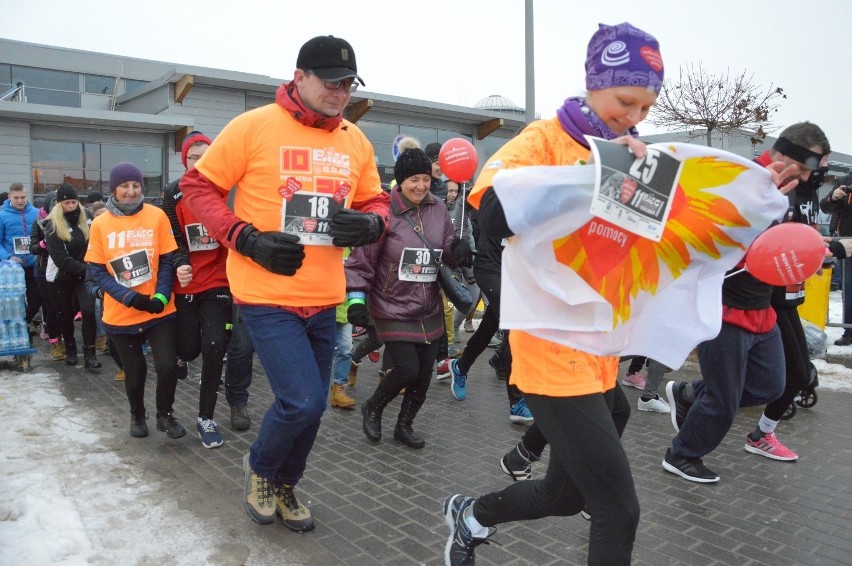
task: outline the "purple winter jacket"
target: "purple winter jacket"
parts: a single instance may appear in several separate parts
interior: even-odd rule
[[[361,291],[367,294],[367,306],[374,321],[384,320],[412,323],[443,317],[443,307],[438,282],[423,283],[400,281],[398,277],[399,264],[404,248],[424,248],[425,246],[404,215],[412,213],[415,225],[423,225],[423,234],[436,251],[443,249],[443,260],[453,267],[456,263],[450,252],[450,246],[456,235],[445,204],[429,193],[419,205],[414,205],[403,196],[400,188],[395,186],[390,197],[390,223],[382,239],[374,244],[354,249],[346,261],[345,271],[348,291]]]

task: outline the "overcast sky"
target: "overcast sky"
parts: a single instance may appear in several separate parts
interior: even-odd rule
[[[347,39],[353,46],[367,91],[468,106],[491,94],[500,94],[525,107],[524,0],[434,0],[426,2],[327,0],[307,2],[260,0],[179,2],[159,0],[125,3],[86,0],[34,0],[30,2],[0,0],[0,37],[140,58],[256,73],[283,79],[291,79],[299,47],[312,36],[332,34]],[[747,71],[761,87],[781,86],[787,95],[773,121],[778,127],[809,119],[824,128],[835,151],[852,155],[852,41],[846,29],[852,18],[852,4],[846,0],[776,0],[769,2],[722,0],[701,3],[665,0],[585,2],[538,0],[534,3],[536,112],[551,118],[566,97],[582,94],[586,46],[598,23],[616,24],[626,20],[658,37],[668,77],[675,77],[681,64],[702,62],[707,70],[717,74]],[[654,133],[648,125],[640,132]]]

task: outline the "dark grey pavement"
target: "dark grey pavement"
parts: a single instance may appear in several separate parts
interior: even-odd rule
[[[178,505],[197,514],[199,523],[219,531],[223,546],[240,539],[239,552],[211,553],[211,564],[441,565],[447,532],[440,509],[443,498],[452,493],[477,495],[503,488],[511,480],[500,471],[499,458],[519,441],[524,429],[509,422],[504,382],[497,380],[487,362],[491,349],[481,356],[469,375],[467,401],[454,400],[445,382],[434,381],[415,427],[428,441],[424,450],[413,450],[391,439],[399,400],[385,410],[385,437],[379,445],[369,442],[362,433],[360,412],[328,408],[298,493],[317,519],[317,528],[308,534],[294,534],[278,523],[266,527],[253,524],[243,510],[241,461],[272,398],[262,368],[256,363],[249,407],[253,421],[252,429],[241,434],[230,430],[227,403],[221,394],[216,416],[226,442],[219,449],[204,449],[193,432],[197,405],[199,362],[191,363],[190,378],[179,383],[175,410],[190,434],[174,441],[154,429],[153,383],[145,391],[152,436],[135,440],[128,435],[129,413],[122,384],[114,381],[115,369],[108,356],[101,356],[105,368],[96,373],[50,361],[44,342],[37,339],[40,348],[33,365],[55,369],[63,374],[63,392],[74,404],[83,404],[98,416],[99,432],[120,455],[172,487]],[[852,443],[850,437],[852,393],[818,389],[819,402],[778,427],[779,438],[801,455],[797,463],[777,462],[743,451],[744,439],[762,413],[760,407],[742,411],[722,445],[704,461],[722,477],[718,484],[694,484],[663,471],[660,463],[674,433],[667,415],[635,411],[637,390],[626,388],[634,410],[623,439],[634,472],[642,513],[632,559],[635,565],[852,565]],[[477,565],[585,564],[589,524],[578,516],[499,525],[494,544],[477,548]],[[352,395],[361,403],[374,391],[379,366],[364,360]],[[685,380],[698,377],[695,365],[688,362],[683,370],[665,375],[669,379]],[[534,467],[535,474],[544,473],[548,452]]]

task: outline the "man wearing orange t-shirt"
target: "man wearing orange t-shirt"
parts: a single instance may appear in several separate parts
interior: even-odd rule
[[[326,406],[336,334],[335,307],[344,300],[345,288],[342,247],[357,247],[377,241],[383,234],[389,212],[387,194],[382,191],[371,144],[356,126],[341,117],[360,79],[353,49],[344,39],[321,35],[308,41],[299,51],[293,80],[278,89],[275,103],[242,114],[229,123],[179,185],[187,206],[206,227],[210,235],[229,249],[226,269],[232,292],[276,399],[263,418],[257,438],[244,459],[246,511],[259,524],[273,524],[277,511],[287,528],[301,533],[315,527],[309,510],[298,502],[293,487],[301,479]],[[237,189],[232,212],[226,205],[226,195],[234,185]]]

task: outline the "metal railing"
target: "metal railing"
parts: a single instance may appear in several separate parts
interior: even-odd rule
[[[15,86],[8,90],[0,96],[0,101],[26,102],[25,91],[25,86],[22,82],[18,82]]]

